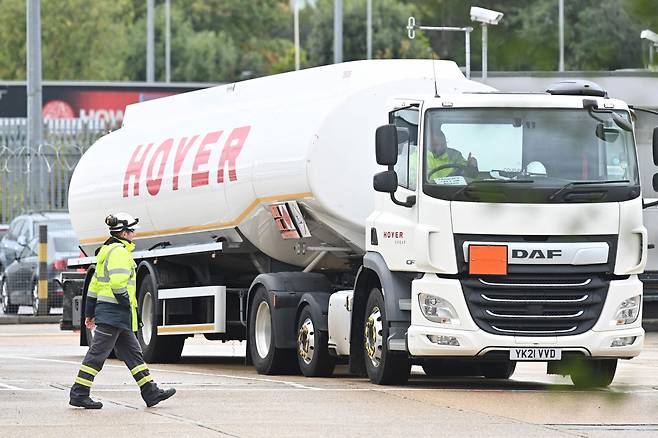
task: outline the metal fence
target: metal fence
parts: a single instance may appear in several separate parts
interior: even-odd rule
[[[9,222],[15,217],[26,212],[68,211],[68,187],[73,171],[82,155],[106,130],[104,123],[77,119],[51,120],[44,122],[43,144],[29,145],[27,141],[27,118],[5,118],[0,120],[0,224]],[[60,271],[67,269],[62,251],[76,251],[77,241],[72,231],[66,227],[66,232],[57,228],[57,222],[50,221],[45,235],[36,240],[38,229],[28,234],[26,226],[21,229],[23,242],[16,235],[12,238],[16,247],[12,257],[5,257],[7,266],[0,266],[0,297],[6,313],[45,315],[62,312],[63,302],[63,288],[55,279]]]
[[[17,119],[0,119],[0,223],[8,223],[14,216],[29,211],[54,211],[67,209],[68,187],[72,173],[80,158],[86,149],[105,133],[104,125],[97,122],[74,119],[50,120],[44,123],[44,142],[39,145],[27,145],[27,118]]]

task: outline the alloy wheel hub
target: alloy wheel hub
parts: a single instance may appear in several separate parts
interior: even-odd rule
[[[381,312],[378,307],[374,307],[366,322],[364,334],[365,342],[365,351],[373,366],[378,367],[381,361],[382,351],[382,343],[383,329]]]
[[[306,318],[305,320],[299,329],[298,334],[298,354],[306,364],[310,364],[313,359],[314,351],[315,348],[314,343],[314,329],[313,324],[310,318]]]

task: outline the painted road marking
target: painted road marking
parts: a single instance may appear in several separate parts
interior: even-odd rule
[[[5,384],[0,382],[0,390],[14,390],[14,391],[18,390],[22,390],[22,388],[19,388],[11,385]]]
[[[287,385],[298,389],[315,390],[325,390],[321,388],[312,387],[298,383],[274,379],[237,376],[222,374],[197,372],[178,370],[172,370],[156,368],[150,368],[150,370],[162,373],[172,373],[203,376],[214,377],[219,377],[231,379],[254,381],[258,382],[277,383]],[[79,368],[80,362],[69,361],[54,359],[39,358],[10,355],[0,355],[0,358],[7,359],[11,359],[29,361],[41,361],[74,365]],[[105,364],[104,367],[108,367],[125,369],[125,365],[119,365]]]

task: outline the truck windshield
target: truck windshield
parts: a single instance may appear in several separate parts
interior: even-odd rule
[[[604,202],[628,200],[639,196],[639,182],[633,135],[613,122],[612,113],[597,113],[594,119],[585,109],[519,108],[429,109],[425,116],[423,162],[423,190],[426,194],[443,199],[488,202]],[[618,115],[629,121],[628,111],[617,111]]]

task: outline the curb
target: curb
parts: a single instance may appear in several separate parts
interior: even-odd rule
[[[59,323],[61,319],[61,315],[36,316],[28,315],[0,315],[0,325],[15,324],[34,324],[55,323]]]

